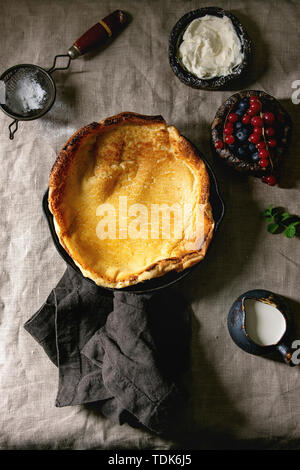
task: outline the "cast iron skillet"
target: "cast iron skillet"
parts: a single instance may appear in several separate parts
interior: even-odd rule
[[[139,294],[144,293],[148,293],[162,289],[170,286],[187,276],[197,265],[196,265],[181,272],[170,272],[161,277],[148,280],[138,284],[120,289],[109,288],[103,287],[99,287],[100,289],[114,291],[114,290],[121,291],[127,291]],[[210,191],[210,202],[212,207],[213,217],[215,222],[214,233],[218,230],[220,224],[223,218],[225,209],[224,203],[220,195],[216,178],[211,167],[201,153],[196,149],[199,155],[205,163],[210,177],[211,186]],[[43,196],[42,206],[44,214],[46,217],[53,241],[57,250],[66,263],[82,276],[83,275],[78,267],[61,245],[55,230],[53,216],[48,207],[48,189]],[[85,277],[87,281],[95,284],[93,280]]]

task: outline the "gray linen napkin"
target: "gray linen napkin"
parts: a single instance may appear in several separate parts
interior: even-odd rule
[[[183,300],[178,293],[168,290],[153,294],[138,295],[128,292],[117,291],[113,294],[90,283],[69,267],[62,278],[50,294],[46,302],[32,318],[25,323],[24,327],[44,349],[51,360],[59,369],[59,381],[56,406],[61,407],[71,405],[94,403],[102,413],[113,421],[120,424],[127,422],[134,426],[141,424],[158,433],[166,430],[171,413],[185,398],[179,385],[181,373],[188,367],[190,327],[188,310]]]

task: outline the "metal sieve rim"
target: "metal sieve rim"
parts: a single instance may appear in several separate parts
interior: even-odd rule
[[[21,121],[27,121],[34,120],[41,117],[48,112],[53,105],[56,97],[56,87],[54,81],[52,77],[46,70],[41,67],[37,65],[31,64],[25,63],[27,64],[18,64],[11,67],[4,71],[0,77],[0,81],[4,79],[7,74],[15,69],[25,67],[25,68],[29,67],[35,69],[37,69],[46,76],[49,81],[50,85],[49,93],[51,93],[52,97],[48,104],[43,108],[42,108],[41,112],[37,113],[33,116],[21,116],[23,115],[13,113],[5,109],[5,104],[0,103],[0,107],[5,114],[16,120]]]

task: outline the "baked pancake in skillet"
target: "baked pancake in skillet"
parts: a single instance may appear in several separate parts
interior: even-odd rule
[[[161,116],[147,116],[126,112],[82,128],[70,138],[60,152],[50,174],[49,191],[49,208],[54,218],[55,228],[61,244],[78,266],[83,274],[100,286],[118,288],[126,287],[162,275],[172,270],[181,271],[197,263],[204,258],[213,234],[214,224],[209,198],[209,177],[204,163],[193,146],[172,126],[168,126]]]

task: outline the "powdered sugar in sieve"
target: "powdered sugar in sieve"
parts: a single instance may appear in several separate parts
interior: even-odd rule
[[[31,66],[21,66],[14,69],[12,73],[5,76],[3,80],[4,84],[5,92],[4,96],[5,100],[4,104],[7,110],[12,114],[23,116],[30,116],[40,113],[44,108],[48,106],[49,102],[53,97],[52,88],[49,88],[49,81],[47,75],[38,68]]]

